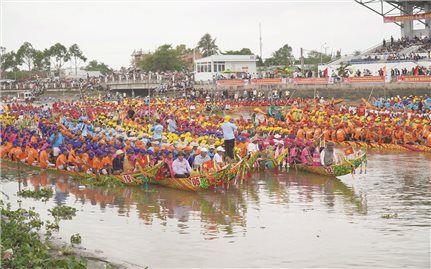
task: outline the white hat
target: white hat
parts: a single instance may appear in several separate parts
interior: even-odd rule
[[[100,127],[96,127],[95,130],[96,134],[97,133],[101,131],[101,128]]]
[[[218,146],[216,150],[217,151],[225,152],[224,148],[220,146]]]
[[[198,147],[199,145],[199,144],[193,141],[193,142],[190,143],[190,146],[193,147]]]
[[[209,152],[207,151],[209,150],[204,147],[203,147],[199,150],[202,152]]]
[[[116,155],[120,155],[125,153],[121,150],[117,150],[116,153]]]
[[[278,138],[276,139],[281,138],[281,135],[277,134],[273,136],[275,137],[273,138]]]

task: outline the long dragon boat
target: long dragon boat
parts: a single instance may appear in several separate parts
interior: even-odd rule
[[[60,170],[53,168],[49,168],[45,169],[19,162],[3,159],[2,159],[0,163],[6,163],[12,166],[16,166],[18,169],[23,168],[27,168],[40,171],[47,171],[51,173],[67,175],[81,179],[91,180],[93,183],[102,185],[111,182],[115,182],[120,184],[136,186],[137,185],[154,184],[176,189],[190,191],[203,191],[208,189],[211,187],[219,186],[230,181],[236,176],[236,172],[241,166],[243,160],[236,163],[227,165],[221,169],[216,171],[215,170],[207,171],[200,173],[193,171],[190,177],[186,178],[173,178],[160,173],[163,167],[163,162],[151,167],[137,171],[118,175],[100,175],[88,174],[83,172],[79,172]]]
[[[153,177],[147,177],[148,183],[160,185],[167,187],[181,190],[192,191],[203,191],[208,189],[211,187],[216,187],[228,182],[235,178],[244,161],[245,160],[240,160],[239,162],[227,165],[219,170],[213,170],[205,171],[200,173],[193,171],[190,177],[186,178],[172,178],[157,174]]]
[[[345,141],[343,142],[336,142],[337,145],[342,146],[350,146],[369,150],[388,151],[407,151],[422,152],[426,152],[431,153],[431,147],[430,147],[426,145],[421,145],[399,144],[389,144],[372,142],[372,143],[368,142],[358,141]]]
[[[364,163],[366,164],[367,158],[366,153],[364,153],[354,159],[350,160],[345,157],[341,164],[336,164],[329,166],[309,166],[298,164],[294,165],[294,168],[298,169],[298,170],[307,172],[317,174],[333,177],[337,177],[345,175],[354,173],[356,169]]]

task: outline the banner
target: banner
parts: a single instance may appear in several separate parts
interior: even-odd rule
[[[430,19],[431,17],[431,12],[429,12],[427,13],[416,14],[410,15],[390,16],[384,16],[384,23],[389,23],[405,21],[419,20],[426,19]]]
[[[280,84],[284,83],[282,81],[282,78],[274,78],[272,79],[268,78],[266,79],[252,79],[251,82],[252,85],[267,85]]]
[[[385,80],[384,76],[366,76],[362,77],[352,77],[344,78],[344,83],[384,83],[385,81]]]
[[[244,86],[245,84],[246,83],[242,80],[237,79],[234,79],[230,80],[217,80],[217,82],[216,82],[218,86]]]
[[[431,76],[399,76],[397,79],[398,82],[411,83],[431,83]]]
[[[293,81],[294,84],[301,85],[327,85],[328,83],[328,78],[294,78]]]

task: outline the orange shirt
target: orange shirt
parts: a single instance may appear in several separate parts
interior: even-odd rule
[[[325,129],[323,132],[325,141],[329,141],[330,139],[330,134],[331,134],[330,130]]]
[[[23,150],[22,151],[20,147],[21,152],[19,153],[21,154],[16,154],[20,161],[24,161],[28,156],[27,157],[28,152],[27,149]]]
[[[16,147],[12,148],[9,152],[9,156],[13,161],[17,161],[18,160],[20,155],[21,155],[22,151],[20,147]]]
[[[92,166],[94,169],[99,170],[103,168],[103,167],[102,163],[98,157],[94,157],[93,159]]]
[[[112,166],[112,159],[108,156],[106,156],[101,160],[103,167],[108,167]]]
[[[56,166],[59,170],[60,165],[65,165],[67,161],[66,156],[63,154],[61,154],[57,157],[56,162]]]
[[[304,130],[303,129],[299,129],[297,133],[297,137],[300,139],[304,139]]]
[[[28,153],[27,164],[29,165],[33,165],[34,160],[35,161],[39,161],[38,158],[39,160],[38,156],[39,157],[37,150],[33,148],[30,148]]]
[[[430,134],[429,133],[427,137],[426,144],[427,146],[431,147],[431,133]]]
[[[1,153],[0,157],[3,158],[8,156],[8,154],[12,148],[13,147],[12,143],[6,142],[7,143],[1,146],[0,147],[0,155]]]
[[[48,166],[48,153],[44,150],[40,152],[40,167],[43,168],[47,168]]]
[[[313,137],[314,130],[312,127],[310,130],[309,128],[306,132],[306,138],[308,139],[312,139]]]

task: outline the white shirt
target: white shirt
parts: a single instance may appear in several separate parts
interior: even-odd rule
[[[189,173],[191,172],[191,168],[187,160],[183,159],[181,163],[179,160],[180,159],[177,159],[173,161],[172,165],[172,169],[175,175],[176,174],[180,174]]]
[[[212,159],[208,156],[208,154],[204,157],[203,158],[201,154],[200,154],[196,156],[194,160],[194,165],[196,166],[200,166],[204,163]]]
[[[322,167],[323,166],[325,166],[324,162],[325,150],[322,150],[322,152],[320,152],[320,157]],[[337,164],[338,163],[338,159],[336,154],[334,149],[333,156],[333,164]]]
[[[247,145],[247,149],[248,153],[254,153],[259,151],[259,148],[257,144],[251,142]]]
[[[218,164],[219,163],[223,163],[223,159],[222,156],[217,153],[214,155],[214,161]]]

